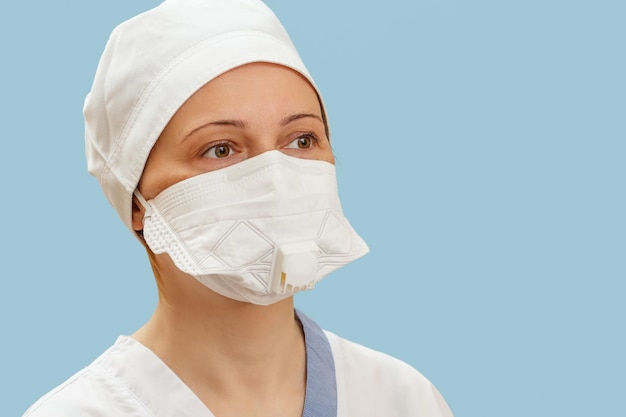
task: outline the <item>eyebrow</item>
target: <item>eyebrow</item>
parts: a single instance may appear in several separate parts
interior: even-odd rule
[[[324,123],[322,117],[316,114],[310,113],[300,113],[292,115],[286,117],[281,120],[280,124],[281,126],[285,126],[294,121],[305,118],[313,118],[318,120],[323,123]]]
[[[248,123],[242,120],[234,119],[226,119],[209,122],[197,127],[184,136],[181,141],[183,141],[188,138],[194,134],[198,131],[208,127],[215,126],[230,126],[242,129],[249,127]],[[313,118],[318,120],[324,124],[322,117],[316,114],[310,113],[298,113],[283,118],[280,122],[280,126],[283,127],[297,120],[308,118]]]
[[[198,131],[208,127],[215,126],[231,126],[243,129],[248,127],[248,125],[245,121],[233,119],[226,119],[224,120],[219,120],[207,123],[197,127],[184,136],[181,141],[185,140],[194,134]]]

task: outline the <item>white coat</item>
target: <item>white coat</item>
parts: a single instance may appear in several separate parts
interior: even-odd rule
[[[453,417],[443,398],[432,384],[416,370],[404,362],[354,343],[322,330],[310,319],[298,312],[305,334],[307,357],[307,385],[303,417]],[[215,417],[201,400],[151,351],[131,337],[120,336],[114,345],[87,367],[47,394],[29,408],[23,417],[117,417],[121,416],[144,417]]]

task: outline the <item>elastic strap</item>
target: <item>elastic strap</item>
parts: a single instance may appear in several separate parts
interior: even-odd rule
[[[139,191],[138,189],[135,189],[134,193],[133,193],[136,198],[143,207],[145,211],[144,218],[151,216],[151,207],[150,205],[142,195]]]

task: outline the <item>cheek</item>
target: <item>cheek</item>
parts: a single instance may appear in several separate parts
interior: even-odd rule
[[[151,199],[155,197],[164,190],[177,183],[203,172],[201,168],[194,166],[192,156],[187,154],[188,148],[182,147],[175,144],[170,136],[166,135],[162,135],[157,141],[150,154],[146,163],[137,188],[146,199]]]
[[[329,149],[325,156],[322,160],[323,160],[330,163],[335,164],[335,159],[334,154],[332,151],[332,149]]]
[[[167,188],[194,175],[188,168],[175,165],[176,164],[153,161],[149,160],[139,181],[138,188],[142,195],[148,200],[153,198]]]
[[[332,148],[328,145],[323,145],[315,149],[304,157],[308,159],[314,159],[327,162],[334,164],[335,160],[334,154]]]
[[[335,164],[335,158],[333,150],[331,145],[329,141],[328,140],[320,150],[321,154],[319,159],[330,163]]]

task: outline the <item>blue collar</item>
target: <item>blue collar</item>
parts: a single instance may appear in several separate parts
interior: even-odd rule
[[[326,336],[323,331],[316,323],[301,312],[296,309],[296,314],[302,325],[305,337],[307,365],[307,371],[306,390],[303,417],[337,417],[337,390],[334,361],[330,345]]]

